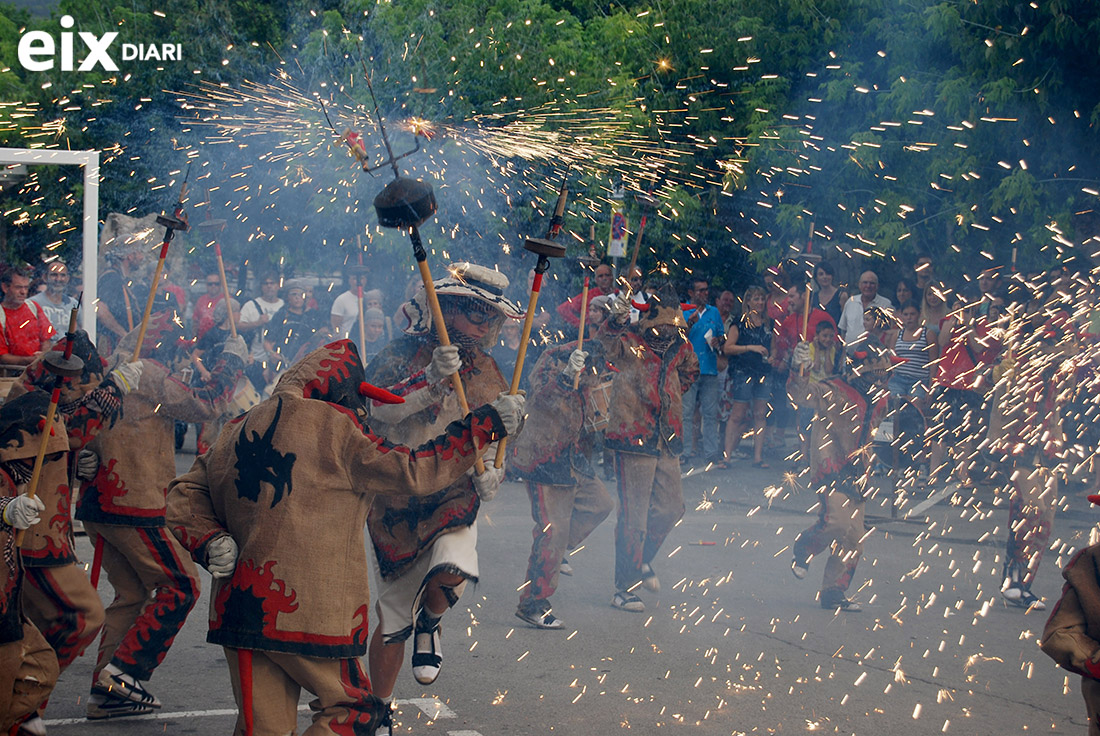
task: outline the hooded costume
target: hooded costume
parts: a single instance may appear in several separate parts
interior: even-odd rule
[[[198,597],[200,586],[196,567],[165,524],[167,486],[175,476],[174,421],[203,422],[218,418],[232,396],[232,388],[241,373],[240,359],[228,355],[237,370],[221,367],[204,388],[190,388],[173,376],[169,367],[183,330],[163,312],[152,317],[142,346],[143,374],[138,388],[125,396],[123,417],[95,437],[89,447],[99,457],[99,467],[94,477],[83,486],[75,517],[84,522],[90,540],[100,551],[115,597],[106,610],[106,618],[92,679],[94,684],[108,662],[136,680],[147,680],[162,661]],[[114,359],[128,361],[136,346],[137,330],[121,340]]]
[[[3,511],[19,492],[15,482],[8,471],[10,463],[33,464],[41,439],[41,425],[50,399],[42,392],[34,392],[8,402],[0,408],[0,552],[3,558],[0,568],[0,732],[7,733],[11,727],[36,711],[49,695],[58,677],[59,669],[56,655],[39,630],[23,613],[23,587],[24,571],[19,552],[14,547],[15,530],[3,523]],[[63,425],[55,419],[46,448],[47,454],[67,452],[68,444]]]
[[[682,396],[700,373],[697,357],[682,333],[686,327],[679,299],[671,288],[666,287],[650,297],[637,323],[629,326],[628,315],[621,314],[605,321],[596,334],[609,360],[617,370],[612,387],[610,417],[605,433],[605,446],[615,450],[620,504],[616,533],[615,586],[620,593],[629,590],[642,580],[664,539],[684,513],[679,457],[682,450]]]
[[[1061,598],[1055,605],[1044,627],[1040,641],[1041,650],[1063,668],[1081,676],[1081,691],[1085,701],[1089,725],[1088,736],[1100,736],[1100,630],[1100,545],[1093,545],[1077,552],[1063,568],[1062,575],[1065,580]],[[1099,501],[1100,497],[1091,496],[1090,500]]]
[[[414,445],[426,440],[463,415],[456,394],[442,384],[429,385],[425,373],[438,342],[423,291],[401,308],[404,334],[381,351],[367,367],[367,380],[405,398],[407,403],[393,407],[399,416],[384,411],[386,407],[372,406],[372,427],[393,441]],[[428,498],[407,499],[385,496],[372,506],[368,524],[383,581],[397,580],[442,535],[473,525],[481,502],[469,477],[462,478]],[[459,297],[453,304],[457,309],[461,303],[517,318],[522,313],[502,295],[507,286],[507,278],[493,270],[470,264],[456,264],[462,275],[437,280],[434,287],[442,302]],[[492,331],[482,343],[466,341],[454,330],[451,339],[460,347],[462,359],[461,377],[470,407],[490,402],[509,387],[486,347],[497,342]],[[468,577],[477,581],[476,559]]]
[[[867,462],[875,428],[879,425],[888,408],[888,393],[876,387],[893,364],[889,352],[876,338],[868,338],[860,351],[848,354],[845,374],[820,381],[810,381],[808,374],[798,375],[797,366],[792,366],[790,386],[798,404],[814,410],[810,441],[810,484],[819,494],[819,514],[817,522],[800,533],[795,541],[793,569],[797,577],[804,577],[811,558],[829,549],[823,577],[820,601],[823,608],[859,609],[843,596],[850,585],[863,550],[865,497]]]
[[[1076,351],[1071,334],[1063,330],[1065,314],[1060,324],[1050,321],[1010,342],[1017,345],[1001,365],[1002,373],[994,389],[989,428],[989,445],[992,455],[1006,466],[1011,485],[1008,534],[1002,594],[1011,602],[1022,607],[1046,608],[1030,591],[1052,531],[1058,494],[1058,479],[1063,473],[1067,443],[1063,423],[1063,411],[1072,397],[1077,367],[1071,357]]]
[[[412,675],[423,684],[430,684],[438,676],[442,660],[440,645],[440,618],[461,596],[468,580],[478,581],[477,516],[481,501],[472,477],[462,476],[431,496],[412,498],[401,488],[375,502],[367,521],[380,576],[377,610],[380,623],[371,644],[371,674],[380,692],[389,697],[404,658],[404,642],[413,635]],[[386,438],[416,446],[465,414],[448,380],[432,384],[428,370],[439,342],[423,288],[401,308],[403,335],[381,351],[367,367],[368,380],[406,398],[404,405],[371,406],[372,423]],[[487,349],[495,344],[504,318],[520,318],[521,310],[503,296],[509,282],[503,274],[477,264],[459,263],[450,265],[448,276],[433,283],[443,315],[449,321],[449,335],[459,349],[459,372],[470,407],[493,400],[509,387]],[[444,608],[429,616],[423,602],[426,594],[433,598],[442,593]],[[469,322],[469,334],[452,327],[461,316]]]
[[[89,443],[103,427],[112,425],[119,417],[124,393],[111,377],[103,378],[106,367],[84,331],[75,334],[73,354],[85,362],[81,375],[63,382],[58,410],[67,434],[70,451],[55,459],[48,455],[42,469],[37,493],[47,507],[40,523],[29,529],[22,551],[28,582],[25,598],[26,611],[55,650],[62,672],[95,638],[104,621],[103,605],[74,552],[71,512],[70,469],[77,453]],[[12,387],[8,400],[28,393],[39,394],[48,400],[55,378],[39,358],[25,369],[20,381]],[[56,350],[65,350],[67,337],[55,344]]]
[[[168,525],[197,562],[207,565],[209,544],[230,534],[240,552],[231,576],[214,580],[207,641],[224,646],[239,706],[242,700],[238,650],[253,650],[256,732],[286,733],[294,731],[299,688],[305,687],[320,698],[310,733],[374,732],[383,709],[357,659],[365,653],[368,634],[369,582],[363,531],[370,503],[379,492],[425,496],[463,476],[486,446],[506,433],[495,409],[485,405],[447,426],[441,434],[414,448],[392,444],[365,426],[360,386],[365,375],[354,343],[342,339],[309,354],[283,374],[271,397],[225,427],[212,448],[168,488]]]
[[[525,430],[511,446],[513,467],[525,478],[534,523],[533,542],[528,564],[526,584],[521,587],[519,606],[520,617],[544,617],[549,605],[545,603],[556,590],[562,562],[567,551],[578,547],[609,514],[614,505],[611,496],[595,475],[580,445],[585,426],[587,402],[585,395],[601,383],[598,371],[591,369],[581,371],[578,388],[574,389],[572,376],[562,372],[577,344],[573,342],[547,349],[539,358],[529,378],[528,399],[528,420]],[[596,367],[604,362],[602,349],[591,353],[586,363]]]

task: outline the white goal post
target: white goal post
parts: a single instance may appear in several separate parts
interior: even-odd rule
[[[98,261],[98,199],[100,152],[95,150],[71,151],[52,149],[30,149],[0,148],[0,166],[18,164],[27,165],[77,165],[83,167],[83,192],[82,257],[83,291],[82,312],[83,326],[94,344],[96,338],[95,306],[97,299]]]

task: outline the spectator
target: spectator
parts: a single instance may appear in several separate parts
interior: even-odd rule
[[[105,354],[111,354],[118,342],[130,331],[140,325],[145,302],[148,296],[148,286],[138,279],[145,253],[140,244],[131,244],[125,247],[116,247],[106,253],[107,269],[101,274],[98,285],[98,297],[96,312],[99,328],[96,346]]]
[[[215,325],[214,310],[217,303],[224,299],[224,291],[219,273],[215,272],[206,274],[205,281],[206,292],[196,300],[192,315],[192,323],[196,339],[200,339]]]
[[[726,335],[732,325],[736,323],[737,318],[733,313],[734,308],[738,304],[735,296],[730,290],[724,290],[719,295],[715,304],[723,323],[722,336]],[[728,357],[719,349],[717,359],[717,363],[719,378],[719,387],[720,395],[725,389],[725,375],[728,365]],[[720,422],[726,418],[720,416]]]
[[[721,316],[716,307],[708,305],[709,287],[707,279],[693,277],[688,295],[689,302],[694,306],[683,313],[688,326],[688,339],[699,362],[700,376],[687,390],[683,398],[683,443],[685,456],[691,458],[695,445],[694,454],[702,455],[707,461],[720,461],[718,443],[720,431],[717,425],[718,413],[718,399],[717,352],[724,341],[724,331]],[[697,406],[701,415],[701,439],[693,443],[694,424],[693,417]]]
[[[934,282],[935,274],[931,257],[926,255],[919,256],[914,266],[914,282],[917,289],[923,291]]]
[[[635,305],[643,304],[647,302],[654,292],[645,290],[643,275],[641,270],[635,267],[628,273],[627,282],[631,291],[631,296],[632,304],[630,312],[630,323],[635,324],[640,319],[641,313]]]
[[[901,306],[911,302],[916,301],[918,292],[914,284],[908,279],[904,278],[900,278],[897,282],[895,289],[895,295],[894,304],[898,305],[899,311]]]
[[[840,321],[844,303],[847,298],[847,292],[838,288],[835,283],[835,270],[827,261],[822,261],[817,264],[814,274],[814,294],[817,307],[829,314],[835,324]]]
[[[938,334],[921,321],[919,308],[915,302],[910,301],[902,304],[898,310],[901,322],[901,328],[894,342],[893,348],[897,357],[906,360],[891,371],[888,383],[888,390],[892,396],[902,398],[915,398],[921,400],[927,398],[931,383],[931,367],[940,354],[936,340]]]
[[[978,310],[978,314],[983,317],[988,315],[990,304],[1000,290],[1001,282],[999,268],[989,268],[982,271],[979,275],[977,281],[978,287],[981,294],[981,300]]]
[[[742,300],[742,316],[739,322],[728,331],[723,351],[730,359],[731,393],[732,409],[726,426],[724,460],[718,467],[725,467],[732,459],[748,423],[748,416],[751,409],[753,426],[753,466],[765,468],[769,467],[762,458],[767,406],[770,390],[771,365],[768,361],[772,338],[772,328],[765,314],[767,293],[762,287],[749,287]]]
[[[872,271],[866,271],[860,276],[859,285],[859,294],[851,296],[845,304],[838,326],[841,336],[846,342],[853,340],[861,334],[862,330],[864,312],[870,307],[875,306],[889,310],[892,306],[891,300],[878,294],[879,281],[877,275]]]
[[[381,309],[373,307],[366,310],[364,314],[364,337],[365,341],[362,347],[362,356],[365,361],[369,361],[383,349],[389,341],[386,333],[387,319]]]
[[[44,311],[52,326],[55,333],[59,335],[63,334],[67,331],[72,310],[78,306],[77,300],[66,293],[70,280],[70,272],[68,267],[62,260],[54,260],[47,266],[46,279],[46,290],[27,300],[37,305]]]
[[[521,324],[515,320],[508,320],[502,325],[498,343],[490,352],[506,379],[510,381],[518,355],[521,333]]]
[[[334,299],[330,312],[330,322],[332,330],[339,340],[348,338],[358,319],[358,311],[359,289],[366,290],[366,274],[356,269],[346,274],[347,289]]]
[[[921,321],[936,333],[938,339],[942,326],[948,315],[948,309],[942,285],[936,284],[931,284],[922,291],[920,311]]]
[[[242,305],[237,329],[239,334],[251,343],[250,355],[252,360],[246,371],[255,388],[260,390],[267,385],[268,355],[264,345],[263,334],[266,326],[272,318],[284,305],[284,300],[278,297],[279,285],[278,278],[272,273],[261,278],[261,295],[249,300]]]
[[[8,268],[0,278],[0,289],[3,293],[2,308],[0,312],[0,366],[25,366],[30,364],[43,352],[57,335],[42,307],[36,303],[26,304],[31,279],[27,272]]]
[[[588,294],[588,302],[597,297],[614,294],[614,281],[611,267],[606,264],[602,264],[595,269],[595,285],[590,287]],[[579,328],[580,302],[582,294],[578,294],[557,307],[557,312],[567,322],[575,328]]]
[[[387,341],[393,339],[393,324],[391,319],[385,315],[385,310],[383,304],[383,292],[379,289],[372,289],[364,292],[364,310],[376,309],[382,312],[384,317],[383,328],[385,338]],[[364,360],[369,356],[364,355]]]
[[[282,373],[296,360],[302,346],[309,344],[317,328],[305,307],[305,288],[297,283],[288,284],[286,304],[272,317],[263,334],[265,353],[273,358],[272,371],[276,374]]]

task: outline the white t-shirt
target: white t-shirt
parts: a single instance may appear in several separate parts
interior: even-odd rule
[[[331,315],[337,316],[341,319],[338,331],[338,338],[348,338],[352,329],[356,325],[358,318],[358,296],[357,291],[348,290],[339,295],[332,304]]]
[[[34,302],[40,306],[60,338],[67,332],[72,309],[78,305],[76,299],[65,295],[60,306],[55,304],[47,297],[45,291],[30,297],[27,301]],[[83,313],[82,307],[78,312],[78,327]]]
[[[273,302],[267,302],[261,297],[257,297],[246,302],[241,309],[240,316],[240,321],[246,323],[253,323],[259,321],[261,314],[272,316],[282,308],[284,304],[283,299],[277,299]],[[266,353],[264,349],[262,336],[265,328],[261,326],[255,330],[252,340],[250,354],[254,360],[264,360]]]
[[[861,294],[852,295],[844,306],[839,324],[838,329],[844,339],[849,342],[853,341],[864,332],[863,319],[864,308]],[[892,308],[892,301],[878,293],[874,298],[869,306],[876,306],[887,310]]]

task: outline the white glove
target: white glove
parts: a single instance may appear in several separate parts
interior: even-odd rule
[[[615,298],[608,303],[609,316],[610,320],[621,325],[626,323],[629,319],[633,305],[629,294],[624,290]]]
[[[236,356],[246,363],[249,356],[249,350],[244,338],[239,336],[233,337],[232,336],[225,340],[222,351],[222,353]]]
[[[116,384],[124,395],[138,388],[144,365],[142,360],[131,362],[121,362],[115,369],[111,371],[111,375],[115,380]]]
[[[589,353],[580,349],[575,349],[570,355],[567,365],[563,368],[562,373],[569,378],[573,378],[577,375],[584,369],[585,363]]]
[[[508,436],[514,435],[521,425],[525,412],[525,392],[513,395],[503,391],[490,405],[495,409],[500,416]]]
[[[494,498],[504,478],[505,472],[504,467],[496,468],[490,462],[486,466],[485,472],[479,475],[475,468],[469,471],[475,489],[482,502],[489,502]],[[489,457],[490,453],[486,452],[484,456]]]
[[[432,360],[425,371],[426,380],[430,385],[439,383],[448,377],[458,372],[461,367],[461,360],[458,346],[454,345],[437,346],[433,351]]]
[[[35,525],[40,521],[40,512],[45,510],[44,503],[37,496],[33,498],[25,494],[13,498],[5,508],[3,514],[3,522],[14,529],[23,530]]]
[[[78,479],[85,481],[91,481],[95,476],[100,465],[100,461],[98,455],[93,451],[87,448],[84,448],[79,451],[76,463],[76,474]]]
[[[797,367],[806,365],[807,366],[812,363],[812,356],[810,343],[806,342],[800,342],[795,348],[792,354],[792,366]]]
[[[211,574],[213,578],[227,578],[233,574],[236,564],[238,553],[238,547],[234,539],[228,535],[222,535],[207,544],[207,561],[206,568]]]

